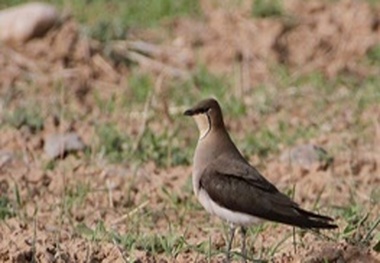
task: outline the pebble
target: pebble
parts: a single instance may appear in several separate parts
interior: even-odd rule
[[[44,150],[49,159],[54,159],[59,157],[63,157],[66,154],[70,152],[83,150],[85,147],[85,145],[79,136],[74,132],[68,132],[70,133],[58,134],[51,134],[46,137],[44,143]]]
[[[309,170],[316,166],[319,167],[323,167],[327,166],[332,163],[332,159],[329,155],[326,150],[321,147],[311,144],[304,144],[302,145],[298,145],[290,149],[286,150],[281,154],[280,159],[282,162],[286,162],[292,165],[295,165],[307,170]]]

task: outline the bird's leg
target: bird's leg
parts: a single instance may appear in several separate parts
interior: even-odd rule
[[[229,232],[230,239],[228,241],[227,245],[226,258],[226,262],[229,263],[230,263],[231,257],[230,251],[231,251],[232,244],[234,237],[236,226],[232,223],[230,223],[230,228],[229,226],[230,234]]]
[[[247,259],[246,250],[246,237],[247,229],[243,226],[242,225],[240,230],[241,234],[241,240],[242,238],[241,242],[242,242],[241,246],[241,250],[242,258],[243,256],[242,262],[246,263],[246,257]]]

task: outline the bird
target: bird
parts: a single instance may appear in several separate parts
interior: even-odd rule
[[[192,173],[192,181],[194,193],[200,203],[206,211],[228,222],[230,227],[226,250],[226,261],[231,262],[231,248],[236,230],[239,226],[242,238],[241,245],[242,262],[246,262],[246,235],[248,226],[260,224],[264,220],[276,222],[305,229],[331,229],[338,228],[331,217],[314,213],[301,208],[298,204],[286,195],[282,193],[245,159],[233,142],[226,128],[221,108],[217,100],[213,98],[208,98],[201,101],[191,108],[185,111],[183,115],[190,116],[195,120],[199,133],[199,137],[193,158]]]

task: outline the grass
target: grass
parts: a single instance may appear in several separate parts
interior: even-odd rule
[[[284,12],[282,4],[282,0],[252,0],[252,15],[255,17],[263,18],[268,17],[274,17],[281,16],[285,13]]]
[[[367,58],[370,64],[377,65],[379,65],[380,57],[380,44],[379,44],[377,45],[376,45],[372,48],[371,48],[367,54]]]
[[[165,236],[159,234],[147,235],[138,235],[128,234],[120,235],[116,233],[112,234],[114,240],[124,248],[128,251],[133,250],[142,250],[152,254],[165,254],[174,260],[180,252],[181,252],[188,247],[185,241],[182,236],[177,236],[174,234],[169,234]]]
[[[350,109],[354,111],[355,126],[363,121],[360,114],[379,101],[377,87],[378,77],[372,77],[362,80],[347,78],[343,76],[331,81],[324,79],[319,73],[294,79],[285,72],[278,73],[277,78],[281,84],[277,87],[265,86],[257,86],[251,95],[255,106],[245,104],[236,97],[230,95],[233,82],[225,76],[221,77],[211,73],[203,66],[199,66],[192,80],[182,83],[175,81],[168,84],[168,93],[172,94],[171,102],[177,105],[192,105],[198,98],[214,95],[222,101],[226,117],[230,122],[234,118],[244,118],[255,113],[259,123],[264,123],[267,118],[282,111],[290,111],[281,120],[272,125],[244,126],[242,130],[232,130],[240,149],[248,156],[257,155],[264,159],[279,154],[281,145],[292,146],[299,142],[313,139],[321,132],[320,127],[325,121],[345,109],[346,105],[353,105]],[[119,122],[119,118],[124,110],[134,107],[141,109],[154,88],[152,76],[136,73],[130,79],[128,85],[133,101],[126,96],[119,96],[116,92],[105,99],[101,93],[94,94],[95,105],[106,119],[99,119],[95,134],[98,141],[93,151],[113,163],[144,163],[152,160],[160,167],[168,168],[179,165],[189,165],[193,150],[183,151],[183,143],[189,136],[194,137],[195,125],[182,117],[176,116],[179,120],[174,123],[174,129],[162,128],[158,131],[154,129],[163,119],[150,118],[138,147],[133,151],[132,146],[136,135],[127,132]],[[173,258],[187,249],[194,249],[193,245],[186,244],[184,237],[175,231],[167,237],[159,234],[126,233],[113,232],[101,220],[93,228],[81,222],[75,227],[78,233],[92,242],[111,242],[115,239],[124,249],[143,250],[155,255],[164,254]],[[369,232],[374,223],[354,205],[349,205],[341,214],[347,224],[338,238],[354,244],[373,243],[377,244],[375,233]],[[172,194],[169,188],[162,188],[163,194],[167,206],[161,217],[168,211],[180,211],[175,220],[174,229],[178,228],[187,221],[186,214],[195,212],[204,213],[200,206],[190,199],[182,200],[183,194]],[[13,112],[9,111],[5,122],[15,129],[25,125],[38,132],[44,129],[42,116],[46,113],[32,108],[20,108]],[[333,114],[321,113],[320,117],[313,120],[314,125],[293,125],[287,121],[293,112],[287,101],[293,101],[293,105],[301,105],[305,97],[309,101],[304,110],[310,114],[316,114],[330,105],[336,105]],[[67,211],[83,207],[85,199],[89,192],[88,186],[80,184],[64,193],[64,203]],[[259,249],[259,255],[270,259],[290,237],[286,235],[271,247]],[[203,256],[211,257],[222,254],[221,250],[213,248],[208,241],[202,241],[196,249]],[[138,221],[140,228],[149,228],[153,226],[154,209],[144,214],[144,220],[140,222],[142,215],[137,215],[134,221]],[[15,216],[9,199],[3,198],[1,202],[2,219]],[[184,98],[182,90],[178,88],[178,84],[193,90],[189,97]],[[250,230],[251,240],[267,229]],[[349,91],[339,95],[339,87],[343,87]],[[185,191],[187,196],[192,196],[191,187]],[[362,239],[356,239],[359,232],[364,232]],[[274,108],[279,97],[284,101]],[[189,147],[194,147],[195,142],[192,137]],[[375,190],[372,195],[375,201],[377,195]],[[290,92],[289,87],[293,87],[295,91]],[[53,172],[59,168],[51,167]],[[360,134],[359,128],[355,133]],[[66,213],[65,217],[72,216]],[[185,128],[188,132],[182,132]]]
[[[147,130],[144,135],[142,140],[136,152],[139,158],[142,162],[146,162],[150,160],[155,160],[158,166],[163,166],[170,167],[174,165],[177,165],[189,163],[188,155],[184,154],[178,144],[178,140],[177,143],[173,143],[176,136],[171,134],[167,131],[165,131],[161,134],[157,134],[150,130]]]
[[[11,202],[7,196],[0,196],[0,220],[4,220],[11,217],[15,216],[15,213],[13,208]]]
[[[375,217],[373,221],[369,219],[372,212],[368,211],[359,204],[354,203],[348,206],[339,208],[341,215],[344,219],[346,221],[346,225],[339,235],[338,240],[344,240],[348,243],[356,246],[369,247],[371,243],[375,243],[375,248],[380,240],[376,237],[374,232],[380,223],[380,217]]]
[[[107,226],[104,221],[97,222],[95,226],[91,227],[82,222],[76,225],[75,228],[76,233],[88,240],[92,242],[113,242],[119,246],[124,250],[128,251],[139,250],[145,251],[153,255],[160,254],[164,254],[175,260],[178,254],[188,249],[189,245],[185,241],[184,237],[176,232],[171,232],[170,230],[164,234],[148,232],[145,233],[140,231],[140,227],[146,227],[147,221],[154,220],[154,213],[142,213],[135,216],[141,219],[135,221],[135,227],[125,233],[120,233]],[[149,220],[143,221],[140,220],[145,217],[149,217]],[[156,211],[160,214],[163,213]],[[154,227],[154,223],[153,223],[152,227]]]
[[[63,209],[65,213],[70,213],[73,208],[74,210],[79,209],[83,206],[86,198],[90,191],[91,190],[89,185],[82,183],[80,183],[72,187],[67,187],[65,190],[63,204]]]
[[[94,99],[97,106],[102,114],[106,115],[110,121],[97,125],[96,134],[98,138],[97,142],[93,148],[95,152],[115,163],[119,163],[127,160],[135,162],[144,162],[152,160],[161,167],[168,167],[189,164],[191,159],[191,153],[182,151],[184,137],[181,137],[181,132],[188,119],[182,116],[173,116],[178,119],[171,129],[164,129],[160,131],[153,130],[151,126],[155,126],[159,120],[152,117],[154,108],[149,107],[145,122],[147,123],[141,134],[128,134],[124,132],[122,126],[116,122],[122,114],[122,110],[131,111],[139,111],[139,116],[143,116],[144,106],[151,95],[155,96],[152,76],[137,72],[129,79],[127,92],[121,95],[113,93],[104,98],[98,93],[94,93]],[[220,98],[227,97],[228,85],[226,79],[218,76],[209,72],[204,66],[200,66],[195,72],[191,80],[183,82],[177,80],[173,80],[168,83],[168,89],[166,92],[171,95],[171,102],[180,105],[189,105],[196,102],[197,98],[213,96]],[[232,97],[230,103],[227,104],[227,109],[231,111],[234,117],[245,114],[245,105],[239,101],[236,97]],[[184,89],[190,89],[195,92],[186,97],[182,96]],[[139,123],[143,122],[140,118]]]
[[[43,129],[43,121],[44,121],[38,108],[34,106],[26,106],[24,107],[20,107],[15,109],[15,110],[7,112],[7,113],[5,117],[5,123],[7,123],[17,129],[24,127],[29,128],[27,129],[33,133],[37,133]]]
[[[148,98],[148,96],[154,88],[153,83],[152,77],[147,74],[144,74],[137,72],[133,74],[132,74],[131,78],[130,78],[128,83],[128,87],[130,87],[131,93],[129,96],[133,97],[136,104],[143,104]]]
[[[0,194],[0,222],[9,218],[16,217],[21,218],[19,219],[24,220],[25,216],[24,206],[24,202],[20,194],[19,187],[16,183],[13,188],[13,191],[10,191],[4,187],[3,187],[2,191],[3,190]]]
[[[227,119],[233,122],[233,118],[245,118],[252,114],[256,114],[259,123],[264,123],[267,118],[283,111],[289,111],[281,120],[272,125],[244,126],[242,130],[232,130],[240,149],[248,156],[257,155],[264,160],[280,153],[281,147],[294,145],[301,141],[307,141],[313,139],[321,132],[320,127],[325,121],[345,109],[345,105],[352,105],[355,126],[364,121],[361,114],[378,101],[376,84],[379,78],[373,76],[363,81],[342,76],[330,82],[317,74],[294,79],[283,72],[277,76],[283,84],[277,87],[257,86],[251,95],[255,106],[247,105],[230,94],[230,86],[235,84],[225,76],[220,77],[207,71],[204,67],[200,66],[191,81],[182,84],[195,90],[188,98],[184,98],[175,81],[168,86],[169,93],[173,95],[172,102],[179,105],[183,104],[192,105],[198,97],[207,97],[213,94],[224,102],[223,107]],[[128,96],[120,96],[116,93],[105,99],[101,93],[94,95],[96,107],[107,119],[99,119],[96,128],[97,147],[93,148],[94,153],[105,158],[114,164],[155,162],[158,167],[170,168],[179,165],[189,165],[193,150],[183,151],[183,141],[190,137],[194,137],[195,125],[178,116],[179,121],[174,123],[174,129],[154,129],[163,119],[150,118],[137,148],[133,151],[132,146],[136,135],[130,133],[118,122],[123,110],[135,107],[141,109],[153,88],[153,81],[149,75],[134,74],[130,80],[128,86],[134,100],[128,100]],[[187,221],[187,213],[204,213],[203,209],[190,198],[192,194],[191,184],[189,180],[183,193],[172,193],[171,188],[163,187],[161,199],[166,204],[164,209],[160,211],[150,207],[145,211],[134,216],[129,222],[138,225],[138,230],[124,233],[114,231],[101,220],[92,227],[80,222],[75,228],[78,234],[91,242],[115,242],[125,250],[146,251],[153,255],[164,255],[174,259],[181,253],[188,250],[195,250],[203,257],[212,258],[223,254],[223,250],[215,248],[206,239],[197,244],[187,244],[186,239],[179,231]],[[344,240],[351,244],[368,246],[372,244],[377,249],[378,239],[375,230],[371,230],[376,222],[369,219],[368,211],[360,209],[353,204],[336,213],[347,222],[337,240]],[[321,117],[313,119],[314,125],[294,125],[286,121],[293,112],[288,104],[282,103],[273,108],[280,96],[285,101],[293,101],[294,105],[301,104],[307,98],[309,103],[304,110],[310,114],[316,114],[330,105],[335,105],[334,114],[322,113]],[[10,111],[6,122],[16,130],[23,125],[34,127],[36,131],[43,131],[42,111],[22,109],[11,113]],[[86,206],[84,202],[90,191],[87,185],[79,184],[75,187],[66,189],[63,200],[65,209],[64,217],[72,217],[68,211]],[[258,246],[255,255],[265,258],[272,258],[290,238],[292,234],[287,234],[269,247],[262,247],[256,243],[250,244]],[[164,218],[175,211],[179,212],[172,223],[172,232],[168,235],[153,232],[155,218]],[[1,206],[3,220],[14,215],[9,199],[2,199]],[[250,229],[250,243],[272,227],[266,224],[264,228]],[[339,94],[339,88],[343,86],[350,92]],[[296,92],[290,92],[288,87],[294,87]],[[192,138],[190,145],[193,149],[195,142]],[[375,201],[377,195],[375,190],[372,195]],[[60,168],[55,166],[50,170],[54,171]],[[360,134],[360,130],[356,128],[355,133]],[[184,128],[188,131],[183,133]]]
[[[64,249],[64,237],[73,242],[79,239],[91,247],[99,244],[103,247],[113,243],[126,262],[139,260],[142,256],[175,260],[188,253],[195,253],[199,259],[212,260],[223,255],[225,246],[215,245],[215,234],[220,232],[222,223],[206,213],[193,195],[190,166],[197,137],[196,127],[193,121],[181,115],[182,111],[202,98],[214,96],[221,102],[233,138],[246,157],[260,156],[263,165],[272,165],[284,148],[307,142],[322,142],[331,154],[338,157],[347,154],[347,148],[355,153],[358,146],[375,147],[373,120],[368,117],[380,101],[379,76],[363,78],[343,74],[334,79],[327,79],[318,72],[304,76],[295,76],[284,66],[276,66],[273,70],[274,83],[252,87],[244,97],[237,97],[235,90],[238,85],[232,76],[213,74],[206,65],[197,64],[189,81],[166,79],[161,91],[156,91],[156,75],[143,73],[136,67],[131,69],[127,84],[103,89],[96,87],[88,94],[88,105],[79,105],[69,89],[60,85],[48,91],[49,103],[43,103],[41,88],[35,86],[30,90],[17,87],[1,100],[5,104],[0,128],[5,139],[1,141],[0,147],[19,149],[24,159],[20,167],[12,167],[16,172],[0,165],[0,173],[7,174],[0,180],[15,180],[17,186],[15,190],[0,194],[0,220],[7,223],[12,218],[29,224],[26,210],[39,206],[32,218],[40,224],[36,235],[48,235],[42,226],[59,225],[57,237],[56,247]],[[198,2],[166,0],[158,1],[62,1],[56,4],[71,9],[75,17],[86,26],[89,34],[106,43],[111,39],[128,37],[129,33],[142,27],[150,27],[152,31],[178,16],[202,17]],[[344,242],[380,251],[378,204],[380,194],[375,184],[368,184],[368,202],[354,191],[344,205],[335,206],[335,200],[325,198],[322,191],[316,200],[301,200],[309,207],[320,207],[338,219],[342,230],[331,234],[334,243]],[[48,162],[42,158],[42,150],[31,143],[31,139],[43,139],[44,134],[52,132],[45,124],[49,118],[58,114],[62,125],[81,131],[90,147],[84,155],[69,155],[66,159]],[[267,223],[256,228],[249,228],[250,257],[271,259],[289,245],[292,233],[276,224]],[[256,17],[283,16],[282,1],[252,1],[252,15]],[[39,168],[54,183],[63,176],[66,181],[62,192],[39,181],[34,182],[28,177]],[[365,63],[377,66],[380,48],[376,46],[367,55]],[[297,230],[298,246],[302,247],[309,240],[326,240],[322,235],[307,239],[305,232]],[[336,182],[358,178],[344,170],[335,172]],[[32,131],[32,137],[24,137],[17,132],[25,126]],[[277,235],[277,239],[269,244],[263,239]],[[75,212],[82,212],[86,215],[80,220],[75,218]],[[59,216],[46,218],[47,211],[57,214],[60,208]],[[368,177],[372,173],[370,165],[363,164],[363,170],[368,169]],[[300,178],[300,184],[308,176],[319,176],[311,173]],[[7,0],[3,6],[22,2]],[[26,98],[33,103],[18,103]],[[339,167],[351,165],[347,159],[343,159],[346,163]],[[327,184],[325,191],[336,186]],[[114,219],[124,219],[113,225]],[[51,201],[46,207],[45,201]]]
[[[98,241],[110,240],[111,236],[111,233],[107,230],[105,225],[103,221],[98,221],[94,228],[95,229],[93,229],[89,227],[85,224],[84,223],[80,223],[75,227],[75,231],[83,237],[91,241],[100,242]]]
[[[155,27],[159,26],[164,21],[179,16],[200,16],[200,10],[198,1],[189,2],[182,0],[177,1],[171,0],[161,0],[152,2],[148,0],[135,1],[131,0],[125,1],[119,1],[115,0],[106,2],[94,0],[91,4],[81,1],[63,1],[61,5],[72,10],[73,14],[80,19],[82,23],[87,25],[87,31],[91,37],[101,40],[103,42],[113,39],[123,39],[127,37],[129,30],[138,28]],[[103,14],[99,20],[99,13]]]
[[[21,4],[26,2],[23,0],[4,0],[6,1],[2,1],[0,4],[0,8],[2,9],[10,6]]]
[[[177,80],[173,80],[168,83],[168,89],[167,94],[170,94],[170,99],[178,105],[185,105],[189,106],[197,102],[200,98],[213,97],[221,99],[229,97],[228,98],[232,100],[229,102],[236,102],[234,103],[229,103],[227,107],[233,108],[237,111],[243,111],[242,108],[244,108],[241,103],[236,103],[238,102],[236,98],[229,96],[229,90],[231,90],[231,79],[227,76],[221,76],[217,74],[210,72],[205,65],[199,64],[194,70],[190,79],[185,81]],[[186,96],[182,95],[186,94]]]
[[[173,0],[159,0],[157,1],[143,0],[136,1],[132,0],[121,1],[117,0],[112,0],[108,1],[100,0],[75,1],[67,0],[48,0],[47,2],[52,4],[63,10],[68,10],[83,24],[85,32],[91,37],[104,42],[115,39],[125,39],[128,35],[131,29],[154,27],[156,28],[166,21],[174,19],[175,17],[184,16],[201,17],[201,11],[199,1]],[[0,4],[0,8],[3,8],[32,1],[14,0],[5,0]]]
[[[112,162],[120,162],[124,160],[127,156],[128,150],[128,145],[129,141],[125,134],[120,131],[115,124],[106,123],[98,127],[97,134],[99,138],[99,143],[98,145],[99,149],[99,153],[107,158]]]
[[[98,129],[99,142],[98,147],[99,154],[105,157],[112,162],[117,163],[126,161],[141,162],[153,161],[158,165],[162,167],[170,167],[172,166],[188,164],[190,159],[189,154],[182,151],[180,147],[180,142],[175,138],[178,131],[173,134],[169,133],[168,131],[158,134],[149,129],[149,128],[145,130],[138,144],[136,144],[115,126],[111,124],[100,125]],[[134,149],[135,144],[138,147]]]

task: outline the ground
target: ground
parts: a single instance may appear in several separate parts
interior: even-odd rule
[[[248,258],[279,262],[380,262],[380,62],[380,8],[376,1],[254,1],[205,1],[200,1],[197,11],[171,16],[141,27],[128,24],[128,29],[119,34],[118,27],[102,23],[85,27],[101,17],[83,19],[76,9],[45,36],[20,45],[0,45],[0,262],[219,262],[223,261],[227,228],[224,222],[207,214],[193,196],[191,181],[191,162],[198,135],[195,124],[182,115],[183,111],[204,97],[215,96],[221,103],[228,128],[238,147],[252,164],[269,180],[303,207],[333,217],[340,228],[333,231],[312,232],[268,222],[248,230]],[[87,146],[82,151],[66,153],[55,159],[49,158],[43,150],[49,134],[76,132]],[[322,164],[318,162],[305,167],[290,163],[282,158],[292,147],[312,143],[326,150],[331,160]],[[238,234],[233,247],[235,261],[242,259],[239,253],[240,240]],[[118,1],[103,5],[111,14],[118,11]],[[89,10],[102,8],[100,2],[88,6]]]

